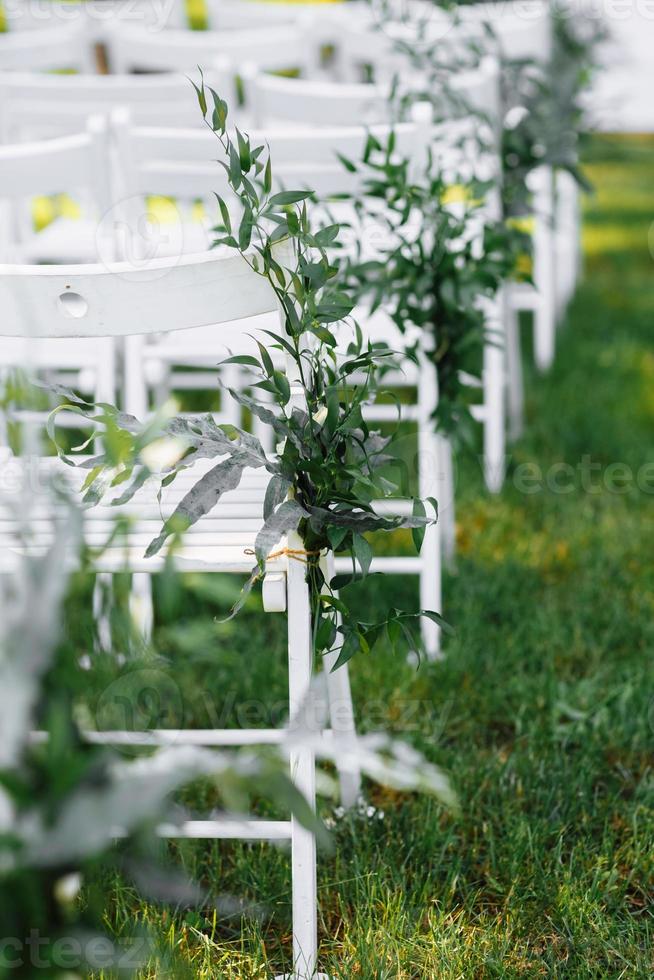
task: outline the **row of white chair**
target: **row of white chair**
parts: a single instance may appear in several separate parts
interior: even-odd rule
[[[241,122],[268,126],[280,107],[282,119],[312,123],[318,118],[328,124],[342,121],[344,103],[349,117],[356,108],[356,123],[378,121],[387,117],[386,101],[392,77],[402,68],[402,59],[387,32],[374,32],[361,14],[344,19],[338,5],[321,18],[322,37],[329,37],[341,55],[339,66],[341,76],[352,77],[355,65],[365,64],[378,80],[377,86],[335,87],[314,80],[318,70],[319,48],[314,30],[301,22],[263,30],[200,32],[174,31],[148,32],[121,21],[109,24],[108,31],[118,71],[190,71],[198,64],[212,67],[219,88],[236,104],[235,74],[243,76],[238,92],[245,95],[245,115],[241,114]],[[26,79],[6,79],[4,96],[0,86],[0,129],[14,138],[21,129],[43,125],[55,126],[67,118],[70,125],[90,109],[102,111],[107,102],[122,98],[137,119],[142,111],[155,123],[162,110],[167,123],[190,123],[193,108],[190,91],[185,97],[182,80],[161,80],[150,88],[146,80],[130,81],[116,78],[108,82],[58,80],[51,83]],[[512,291],[513,310],[532,309],[536,322],[536,356],[539,367],[547,367],[552,361],[556,318],[570,295],[578,262],[563,245],[567,237],[560,234],[557,244],[551,225],[555,214],[554,191],[551,174],[543,173],[534,175],[536,221],[540,226],[534,236],[538,291],[522,289]],[[429,29],[434,39],[449,32],[468,40],[478,30],[483,19],[490,19],[498,35],[498,51],[514,56],[531,56],[545,62],[551,43],[551,24],[542,3],[534,2],[524,8],[510,4],[498,16],[478,7],[465,9],[461,16],[465,27],[445,28],[452,22],[440,13],[430,12]],[[482,68],[470,73],[472,83],[467,91],[457,74],[455,86],[465,105],[491,115],[499,129],[503,112],[496,88],[484,84]],[[564,175],[558,208],[562,227],[571,229],[574,242],[578,238],[575,194],[564,191],[568,185]],[[311,80],[291,89],[288,79],[261,76],[261,72],[293,67]],[[158,86],[172,90],[164,102],[157,95]],[[561,281],[555,295],[555,279]],[[143,96],[149,107],[140,104]],[[414,82],[406,78],[406,88]]]
[[[147,283],[128,266],[54,267],[0,266],[1,335],[94,343],[137,333],[159,333],[237,320],[246,331],[252,316],[278,316],[275,291],[240,258],[211,256],[161,261],[159,281]],[[314,835],[297,820],[228,822],[213,818],[169,827],[167,837],[240,838],[291,842],[294,977],[313,979],[317,960],[316,845]],[[199,524],[186,535],[177,559],[183,569],[245,575],[253,562],[248,553],[259,530],[268,475],[263,467],[244,475],[242,485],[215,508],[209,520]],[[44,477],[55,477],[69,485],[77,474],[57,461],[28,457],[17,464],[3,458],[3,492],[0,496],[0,573],[13,574],[19,549],[42,555],[50,542],[56,514],[51,496],[34,490],[45,487]],[[311,609],[303,562],[284,554],[267,563],[263,587],[264,607],[268,612],[286,612],[288,621],[289,705],[291,720],[308,702],[313,668]],[[104,549],[99,563],[108,573],[126,568],[150,574],[162,568],[162,558],[143,559],[143,546],[160,525],[160,510],[155,487],[145,485],[126,511],[131,520],[128,536]],[[324,659],[332,728],[329,737],[343,740],[339,760],[343,801],[350,806],[358,793],[359,779],[352,753],[355,734],[347,666],[334,672],[335,652]],[[280,734],[274,730],[184,731],[148,733],[153,742],[217,746],[276,742]],[[322,732],[310,731],[311,743],[297,746],[289,759],[292,780],[311,806],[315,806],[315,740]],[[113,524],[111,511],[105,507],[85,512],[86,535],[91,542],[105,542]],[[168,515],[200,471],[196,468],[164,493],[163,513]],[[289,533],[281,544],[297,554],[303,549],[299,535]],[[293,385],[291,404],[302,405],[302,393]],[[112,741],[112,732],[98,737]]]
[[[134,127],[124,115],[114,117],[116,158],[121,161],[119,184],[122,196],[110,214],[111,221],[99,224],[104,236],[96,240],[108,265],[116,257],[129,258],[131,269],[138,269],[143,280],[157,279],[159,257],[171,248],[148,250],[151,240],[142,234],[146,194],[168,194],[178,199],[209,198],[216,189],[226,194],[222,170],[215,165],[216,141],[207,131],[181,131]],[[132,338],[126,342],[120,383],[111,380],[112,354],[98,346],[96,374],[86,356],[79,363],[69,358],[68,371],[78,368],[87,385],[96,384],[94,395],[110,401],[122,389],[124,409],[143,418],[155,399],[174,389],[212,386],[218,362],[243,341],[226,330],[202,329],[160,341]],[[268,143],[275,162],[275,177],[280,183],[314,187],[321,194],[343,193],[353,189],[353,177],[337,159],[337,152],[354,159],[361,158],[368,131],[361,127],[308,131],[270,131],[252,135],[254,140]],[[79,181],[100,179],[100,172],[89,164],[106,134],[96,120],[89,135],[0,149],[0,187],[14,188],[19,198],[38,191],[46,193],[59,186],[63,174],[77,174]],[[387,383],[415,389],[419,396],[414,406],[407,408],[406,415],[418,426],[420,442],[418,479],[424,496],[437,496],[437,442],[429,419],[435,405],[436,387],[426,358],[417,376],[415,369],[398,371]],[[417,559],[387,558],[376,561],[378,570],[418,573],[423,601],[434,605],[440,594],[440,554],[430,532],[422,555]],[[399,152],[416,160],[425,155],[428,130],[405,124],[396,129]],[[41,367],[64,366],[66,355],[54,340],[35,349]],[[184,255],[189,226],[204,249],[211,239],[201,226],[179,224],[174,252],[177,259]],[[390,323],[379,316],[370,327],[377,341],[385,340],[398,350],[404,342]],[[238,407],[226,398],[217,421],[241,423]],[[426,647],[434,654],[438,645],[438,630],[426,619],[424,626]],[[5,345],[2,355],[5,364],[21,364],[25,351]],[[367,317],[364,309],[355,311],[365,328]],[[384,409],[370,417],[388,422]],[[376,135],[385,140],[390,130],[379,128]],[[38,244],[31,246],[31,258],[39,256]],[[89,222],[89,238],[93,239],[94,223]],[[230,378],[232,384],[239,388],[239,377]],[[42,165],[49,150],[49,166]]]

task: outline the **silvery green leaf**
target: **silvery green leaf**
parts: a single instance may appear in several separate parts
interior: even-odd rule
[[[144,485],[151,474],[147,467],[142,467],[136,474],[122,493],[116,498],[111,501],[112,506],[121,506],[129,502],[140,488]]]
[[[263,512],[264,520],[267,520],[274,510],[285,500],[291,485],[289,481],[280,475],[275,475],[270,480],[267,486],[264,501]]]
[[[265,424],[270,426],[278,435],[285,437],[288,435],[287,428],[283,421],[276,416],[276,414],[256,401],[243,393],[230,388],[229,393],[238,403],[250,411],[261,421]]]
[[[247,464],[239,459],[227,458],[220,462],[205,474],[198,481],[179,503],[171,516],[166,522],[161,532],[150,544],[145,553],[146,557],[151,557],[157,553],[171,534],[189,527],[210,511],[218,502],[224,493],[235,488],[239,485],[243,471]]]
[[[301,520],[309,516],[306,510],[295,500],[290,499],[282,503],[266,521],[257,535],[255,542],[255,550],[258,560],[264,561],[285,533],[296,530]]]
[[[431,523],[431,519],[417,516],[407,517],[382,516],[373,512],[353,509],[336,511],[313,506],[308,508],[310,515],[312,527],[318,529],[330,524],[352,529],[360,533],[378,530],[392,530],[396,528],[406,528],[419,527]]]

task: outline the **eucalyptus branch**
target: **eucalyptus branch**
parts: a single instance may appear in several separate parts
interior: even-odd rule
[[[396,492],[398,488],[378,472],[393,458],[391,439],[369,429],[362,412],[363,404],[376,398],[380,354],[358,331],[344,353],[333,327],[350,315],[354,302],[338,264],[329,258],[338,244],[340,226],[335,222],[314,227],[309,209],[312,191],[275,190],[269,148],[254,145],[240,129],[227,130],[227,103],[201,79],[194,85],[203,118],[218,140],[229,189],[241,212],[236,225],[227,202],[216,194],[220,217],[215,244],[236,251],[257,274],[265,277],[274,291],[283,319],[283,330],[265,332],[272,344],[254,338],[259,354],[234,354],[222,363],[239,365],[250,375],[243,379],[252,394],[241,388],[228,389],[229,396],[272,429],[279,446],[275,455],[268,455],[252,433],[216,424],[212,417],[169,419],[152,431],[107,405],[100,411],[71,392],[59,389],[78,413],[121,435],[119,439],[108,439],[105,452],[90,463],[85,492],[87,503],[97,502],[112,486],[125,486],[117,500],[124,504],[153,474],[148,465],[148,445],[155,439],[180,439],[185,447],[177,462],[157,476],[164,487],[199,458],[218,460],[187,493],[145,553],[152,556],[214,508],[224,492],[235,489],[246,467],[265,468],[271,476],[264,504],[264,523],[255,540],[256,565],[232,614],[237,612],[251,588],[263,577],[267,558],[287,533],[298,532],[305,549],[316,647],[319,653],[337,648],[341,664],[359,650],[369,651],[385,628],[393,646],[402,638],[419,650],[420,638],[410,632],[423,614],[444,625],[439,613],[429,610],[416,614],[391,609],[384,623],[361,623],[325,577],[320,557],[328,551],[347,552],[365,577],[373,557],[367,534],[409,527],[418,538],[429,522],[423,505],[415,502],[411,518],[378,515],[372,503]],[[277,355],[285,357],[292,368],[292,379],[274,363]],[[291,383],[302,392],[301,405],[292,400]],[[273,400],[270,408],[256,399],[261,390]],[[340,588],[359,574],[337,579]],[[278,258],[284,243],[290,259]]]

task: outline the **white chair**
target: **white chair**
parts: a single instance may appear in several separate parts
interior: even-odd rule
[[[39,138],[78,132],[83,129],[89,116],[95,114],[108,115],[120,105],[128,108],[134,120],[153,125],[192,127],[198,124],[199,112],[196,96],[187,78],[182,75],[104,76],[82,76],[18,73],[0,73],[0,132],[5,142],[28,138]],[[206,81],[213,83],[210,73]]]
[[[550,57],[552,40],[551,18],[548,5],[540,0],[527,0],[523,3],[460,5],[454,15],[418,3],[409,5],[410,21],[414,26],[421,18],[426,25],[424,39],[414,43],[437,44],[441,60],[441,50],[454,59],[449,87],[451,94],[469,100],[470,107],[489,114],[501,125],[504,112],[495,97],[496,87],[476,84],[484,75],[483,62],[471,72],[456,67],[457,56],[465,65],[479,58],[479,49],[494,58],[534,60],[544,66]],[[556,285],[554,213],[554,176],[550,167],[541,167],[530,176],[532,196],[534,276],[535,288],[522,284],[512,284],[507,291],[506,315],[510,349],[514,352],[518,337],[518,318],[521,310],[533,313],[535,361],[541,370],[551,366],[554,354],[557,307]],[[365,64],[373,69],[374,77],[381,83],[396,75],[402,91],[420,90],[425,85],[408,57],[402,54],[397,42],[406,36],[407,25],[400,23],[380,31],[374,21],[359,21],[344,31],[339,43],[347,77],[352,77],[353,67]],[[514,434],[521,429],[521,376],[515,356],[510,358],[510,389],[511,430]],[[493,97],[489,103],[486,99],[485,92]]]
[[[490,25],[505,57],[510,59],[546,61],[551,53],[552,35],[551,10],[548,0],[511,0],[502,4],[487,3],[461,5],[457,10],[457,17],[464,27],[477,28],[486,24]]]
[[[11,32],[21,32],[49,30],[59,25],[83,22],[89,41],[102,42],[104,27],[115,20],[121,20],[129,24],[150,30],[159,30],[170,27],[182,28],[187,26],[186,8],[182,0],[86,0],[82,3],[71,3],[66,0],[12,0],[6,6],[5,14],[8,28]]]
[[[517,321],[521,311],[533,313],[534,357],[536,365],[542,372],[552,366],[555,352],[557,309],[559,302],[557,295],[555,176],[550,166],[537,167],[529,176],[528,183],[532,198],[531,213],[533,229],[531,236],[533,264],[532,275],[535,287],[514,283],[509,290],[509,330],[513,337],[518,337]],[[462,11],[462,17],[490,24],[497,38],[499,54],[503,59],[532,61],[545,67],[552,51],[552,23],[549,5],[540,0],[503,4],[496,12],[491,5],[472,5]],[[514,393],[514,413],[519,402],[518,396]],[[513,428],[519,430],[520,422],[514,418]]]
[[[247,30],[224,30],[206,31],[170,30],[154,32],[129,26],[122,22],[116,22],[108,26],[106,36],[112,69],[118,73],[137,71],[158,71],[197,72],[198,66],[207,71],[216,66],[231,66],[235,75],[244,64],[252,63],[267,71],[298,69],[304,72],[314,69],[318,62],[319,48],[308,32],[298,25],[286,24],[258,27]],[[230,93],[225,95],[231,105],[234,101]]]
[[[160,279],[150,285],[128,265],[71,267],[0,266],[0,307],[3,311],[1,332],[14,338],[30,334],[65,339],[116,337],[177,330],[271,313],[277,309],[277,299],[267,280],[255,274],[240,257],[203,256],[159,261]],[[170,829],[170,835],[201,838],[242,837],[253,839],[290,840],[292,852],[294,978],[314,978],[317,956],[316,839],[294,819],[287,821],[233,824],[211,819]],[[189,530],[176,553],[180,568],[241,574],[249,572],[253,561],[245,552],[252,547],[261,519],[267,476],[262,467],[247,473],[241,486],[217,505],[209,517]],[[302,562],[284,552],[268,562],[263,586],[264,606],[269,611],[288,611],[289,695],[291,716],[300,708],[309,691],[313,659],[309,594]],[[132,518],[127,539],[108,547],[101,558],[100,570],[108,572],[125,569],[150,573],[162,567],[163,557],[143,558],[143,547],[161,525],[155,489],[145,486],[124,511]],[[173,734],[178,743],[217,745],[275,741],[275,733],[248,731],[235,736],[235,732],[179,732]],[[327,674],[330,702],[338,707],[339,724],[332,737],[354,732],[352,716],[342,709],[350,702],[347,672],[343,669]],[[311,749],[297,748],[290,760],[292,779],[311,805],[315,806],[315,758]],[[85,511],[86,535],[91,543],[105,542],[114,511],[102,507]],[[171,486],[164,496],[164,514],[169,513],[201,469],[183,478],[180,487]],[[14,516],[4,514],[2,555],[7,556]],[[32,514],[33,547],[43,543],[44,527]],[[297,534],[289,534],[283,545],[302,551],[302,542]],[[356,788],[356,773],[342,771],[345,786],[349,779],[350,795]],[[303,396],[291,373],[292,399],[300,405]],[[335,662],[331,654],[324,665],[327,671]]]
[[[107,155],[107,130],[103,118],[91,117],[86,132],[53,140],[0,147],[0,213],[3,217],[0,233],[0,261],[16,263],[77,261],[97,257],[96,236],[99,217],[109,209],[111,200]],[[1,337],[0,342],[0,369],[4,375],[10,369],[22,369],[29,364],[39,373],[72,385],[99,401],[114,402],[116,395],[114,344],[110,338],[84,340],[75,345],[61,339],[39,338],[34,333],[29,340]],[[49,195],[63,191],[86,191],[86,207],[95,214],[86,220],[72,221],[60,218],[40,232],[33,229],[30,199],[36,194]],[[84,425],[77,415],[66,415],[65,422],[76,427]],[[111,244],[99,248],[105,257],[110,257]]]
[[[106,123],[102,117],[90,116],[84,132],[52,139],[0,146],[0,208],[4,208],[5,219],[0,230],[0,254],[5,262],[44,263],[67,263],[112,258],[112,241],[103,232],[102,219],[111,209],[112,199],[109,169],[109,144]],[[55,195],[63,192],[75,195],[83,204],[85,217],[78,219],[58,217],[41,230],[34,230],[31,200],[38,195]]]
[[[244,81],[248,104],[251,108],[254,124],[260,127],[281,124],[293,124],[307,126],[354,126],[384,124],[388,122],[390,89],[389,85],[377,85],[362,83],[335,83],[323,80],[292,79],[263,74],[253,66],[246,70]]]
[[[85,25],[82,21],[78,20],[68,24],[64,23],[37,30],[21,32],[8,32],[0,35],[0,71],[51,71],[64,69],[91,73],[95,71],[95,60],[92,48],[89,43]]]
[[[133,126],[124,112],[112,117],[122,169],[121,183],[125,198],[136,207],[126,219],[131,228],[139,228],[139,203],[148,193],[179,197],[210,197],[213,192],[225,193],[223,171],[212,162],[216,147],[215,138],[207,131],[179,131]],[[244,337],[236,338],[230,332],[204,329],[151,342],[131,337],[126,351],[125,368],[126,410],[141,416],[149,409],[151,388],[159,388],[161,398],[169,387],[207,387],[207,371],[197,372],[197,367],[213,368],[210,377],[215,380],[215,366],[227,352],[244,353]],[[323,199],[355,190],[359,177],[346,171],[337,154],[353,159],[361,159],[369,130],[360,126],[303,130],[273,128],[249,134],[254,145],[268,145],[274,162],[273,177],[280,186],[309,187]],[[437,397],[435,376],[427,358],[423,358],[419,378],[410,364],[387,378],[388,385],[417,388],[417,404],[403,408],[403,417],[417,424],[419,434],[418,479],[421,497],[438,496],[438,446],[430,419]],[[373,570],[419,575],[422,608],[440,608],[440,560],[437,525],[427,529],[420,556],[414,558],[388,557],[373,559]],[[416,162],[426,156],[425,131],[409,123],[396,128],[398,153]],[[400,351],[406,342],[391,322],[380,313],[370,331],[374,339]],[[431,656],[438,652],[439,627],[425,619],[422,625],[424,645]],[[372,405],[366,411],[371,421],[393,421],[394,407]],[[238,425],[238,408],[227,399],[222,405],[220,419]],[[248,384],[246,377],[230,367],[233,386]],[[363,307],[353,314],[361,320],[364,331],[371,321]],[[371,129],[381,140],[389,138],[388,126]],[[180,229],[181,242],[194,242],[197,235]],[[406,502],[384,504],[404,514]],[[345,562],[336,558],[336,567],[341,569]]]
[[[72,4],[58,0],[11,0],[5,15],[10,31],[36,30],[85,18],[91,34],[101,40],[104,26],[115,21],[120,21],[133,27],[153,31],[165,29],[184,30],[190,28],[185,0],[87,0],[83,3]],[[303,9],[294,3],[272,3],[253,0],[211,0],[205,4],[208,26],[214,30],[253,28],[292,22],[302,15]]]
[[[354,125],[363,117],[366,122],[381,122],[389,119],[389,88],[383,84],[316,82],[294,79],[269,77],[259,73],[251,76],[247,81],[255,117],[262,124],[279,123],[283,120],[299,125],[307,124],[310,119],[326,123],[336,115],[344,125]],[[506,370],[502,349],[506,316],[504,295],[500,293],[494,308],[488,311],[496,335],[493,342],[486,345],[483,385],[484,399],[477,415],[484,427],[484,473],[488,488],[496,493],[503,485],[505,462],[505,398]],[[442,171],[454,180],[497,176],[500,164],[496,146],[498,135],[477,119],[425,127],[427,140],[432,142],[434,152],[440,155]],[[498,114],[499,90],[498,65],[494,59],[485,59],[477,73],[466,71],[458,82],[461,99],[468,99],[492,119]],[[449,551],[453,541],[453,511],[451,505],[442,525]],[[484,213],[493,220],[499,217],[499,197],[495,194],[490,196]],[[489,147],[487,151],[480,149],[478,138],[484,129]],[[490,111],[495,106],[495,116]]]

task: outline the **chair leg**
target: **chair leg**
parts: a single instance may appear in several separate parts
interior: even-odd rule
[[[296,818],[292,817],[291,835],[293,938],[293,980],[314,980],[317,963],[317,914],[316,843],[314,834],[301,825]],[[288,643],[290,716],[291,720],[306,702],[310,691],[313,658],[310,603],[304,563],[290,559],[288,570]],[[290,761],[292,780],[311,806],[315,808],[315,755],[310,749],[299,748],[293,751]],[[288,547],[292,549],[302,549],[302,542],[298,535],[289,535]]]
[[[533,240],[533,276],[539,299],[534,315],[534,351],[536,366],[541,371],[548,371],[554,361],[556,322],[556,287],[555,254],[553,220],[553,177],[551,168],[543,167],[533,173],[535,225]]]
[[[99,651],[106,653],[112,651],[112,637],[111,624],[106,599],[113,588],[113,579],[110,573],[101,572],[96,575],[93,591],[92,603],[94,619],[97,624],[97,639]]]
[[[130,616],[135,629],[146,644],[150,641],[152,635],[154,616],[151,575],[141,572],[133,573],[129,600]]]
[[[522,362],[519,313],[508,302],[505,306],[506,337],[507,351],[507,369],[508,381],[507,390],[508,412],[508,435],[510,440],[516,440],[521,437],[524,429],[524,384]]]
[[[442,607],[441,566],[442,562],[441,523],[448,510],[443,504],[445,480],[441,448],[442,438],[435,432],[434,413],[438,400],[438,375],[433,358],[423,353],[420,363],[420,376],[417,395],[418,407],[418,453],[417,460],[418,494],[425,505],[429,515],[433,515],[433,505],[428,502],[430,497],[435,499],[440,511],[438,521],[426,528],[420,553],[421,563],[419,588],[421,609],[440,612]],[[421,635],[424,650],[429,660],[439,659],[440,651],[441,631],[437,624],[425,617],[421,621]]]
[[[501,490],[504,480],[506,460],[505,455],[505,358],[506,354],[504,328],[500,302],[496,300],[488,304],[487,322],[492,333],[490,341],[484,345],[483,387],[484,391],[484,474],[487,487],[491,493],[497,493]]]
[[[325,675],[330,723],[334,738],[344,737],[350,739],[357,736],[349,674],[349,665],[345,664],[333,671],[338,655],[338,651],[330,651],[323,656],[323,667]],[[354,770],[348,767],[342,767],[337,764],[341,805],[346,809],[351,808],[357,801],[361,793],[361,775],[358,769]],[[333,557],[330,553],[325,560],[323,571],[327,580],[333,578]]]
[[[441,527],[440,533],[443,557],[445,561],[453,561],[456,548],[455,495],[454,478],[454,461],[451,443],[446,438],[438,436],[438,446],[440,465],[443,475],[441,496],[438,501]]]
[[[143,371],[144,349],[145,345],[143,336],[130,336],[125,339],[124,354],[124,388],[123,392],[125,411],[143,420],[147,414],[148,408],[148,398],[147,387]]]
[[[422,567],[420,574],[420,607],[425,610],[442,611],[442,567],[441,520],[440,515],[438,521],[426,528],[421,550]],[[432,420],[428,418],[419,433],[419,467],[420,497],[425,501],[430,497],[435,497],[440,508],[441,491],[443,476],[439,449],[440,437],[435,434]],[[441,647],[441,631],[439,626],[424,616],[421,622],[422,643],[428,660],[439,659]],[[431,504],[426,503],[427,513],[432,514]]]

